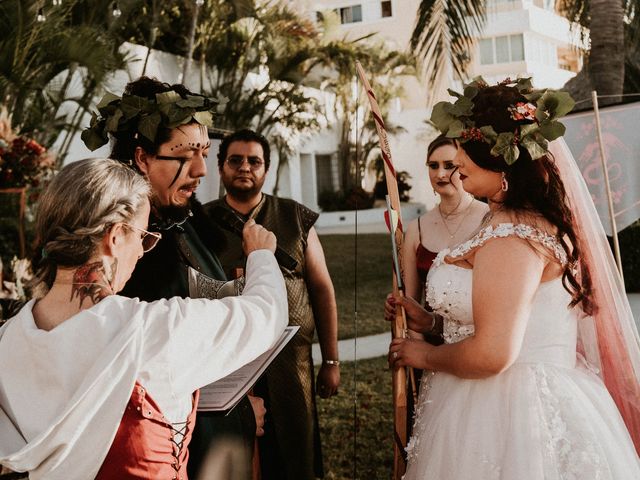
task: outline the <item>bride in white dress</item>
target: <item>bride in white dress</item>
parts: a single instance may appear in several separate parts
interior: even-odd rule
[[[598,254],[611,256],[605,241],[590,235],[581,204],[576,201],[577,173],[559,164],[563,145],[553,145],[555,156],[548,153],[549,126],[573,104],[569,97],[550,91],[538,101],[525,81],[490,86],[475,81],[456,104],[461,108],[436,107],[432,120],[445,133],[460,137],[462,143],[455,161],[466,191],[489,199],[490,213],[484,227],[466,243],[439,253],[427,278],[426,298],[436,315],[426,312],[412,299],[395,298],[407,311],[409,329],[425,332],[442,322],[444,345],[436,347],[417,339],[394,339],[388,357],[393,367],[410,366],[425,370],[415,414],[413,434],[406,449],[408,462],[405,479],[468,480],[640,479],[640,463],[636,449],[640,444],[640,360],[638,336],[624,295],[614,291],[619,284],[614,274],[606,275]],[[535,136],[537,127],[536,147],[527,142],[527,135]],[[460,120],[465,128],[454,131],[453,121]],[[498,137],[502,131],[511,135],[506,142]]]

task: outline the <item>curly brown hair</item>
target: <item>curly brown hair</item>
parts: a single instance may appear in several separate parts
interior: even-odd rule
[[[564,185],[552,155],[548,154],[536,160],[532,159],[526,148],[519,146],[519,157],[517,161],[509,165],[502,156],[495,156],[490,153],[491,146],[481,140],[471,140],[460,145],[474,162],[482,168],[496,172],[504,172],[509,187],[504,196],[502,203],[505,207],[516,212],[539,214],[558,229],[557,235],[568,256],[568,262],[564,269],[563,276],[564,287],[572,296],[571,306],[581,303],[585,312],[592,313],[594,307],[592,299],[592,283],[587,269],[581,259],[581,249],[574,226],[574,219],[570,209]],[[519,125],[534,122],[526,119],[514,120],[508,108],[519,102],[529,102],[516,87],[499,84],[481,88],[474,99],[474,106],[471,117],[477,126],[491,125],[497,133],[506,132],[517,132]]]

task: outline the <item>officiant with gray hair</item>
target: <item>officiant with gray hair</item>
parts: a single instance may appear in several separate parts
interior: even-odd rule
[[[122,294],[150,301],[165,298],[190,296],[188,274],[190,268],[214,280],[227,281],[226,276],[214,251],[224,247],[224,237],[217,226],[202,213],[202,206],[194,197],[201,178],[207,175],[206,159],[209,153],[210,141],[208,133],[216,108],[215,100],[191,92],[182,84],[170,85],[151,78],[143,77],[127,84],[123,97],[107,96],[99,105],[99,115],[94,118],[90,128],[83,132],[83,140],[91,150],[111,141],[111,158],[126,163],[148,179],[152,189],[152,204],[149,228],[162,234],[162,238],[155,249],[140,260]],[[238,445],[240,450],[233,458],[244,458],[247,462],[233,466],[243,472],[242,478],[251,478],[251,462],[256,435],[262,435],[265,410],[262,398],[247,396],[227,415],[199,411],[189,451],[189,478],[197,478],[203,461],[210,449],[220,444]]]

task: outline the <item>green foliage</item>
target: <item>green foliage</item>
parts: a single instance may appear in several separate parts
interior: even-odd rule
[[[338,150],[341,190],[348,191],[353,187],[360,185],[371,158],[379,151],[379,141],[374,120],[371,114],[366,92],[356,82],[355,60],[361,63],[373,90],[385,122],[386,131],[390,135],[402,133],[404,129],[395,125],[388,120],[389,109],[393,100],[402,96],[402,76],[415,75],[415,63],[412,57],[401,52],[389,49],[380,41],[376,40],[370,35],[352,40],[342,37],[335,25],[339,26],[335,12],[324,12],[323,34],[314,63],[315,70],[319,86],[335,94],[337,99],[333,113],[340,123],[340,137]],[[357,96],[353,94],[356,86],[360,87]]]
[[[406,171],[397,171],[396,175],[398,187],[399,198],[401,202],[410,202],[410,191],[412,187],[409,183],[408,180],[412,178],[410,174]],[[384,200],[388,193],[386,181],[383,177],[375,183],[373,195],[375,199]]]
[[[466,79],[466,72],[470,64],[471,59],[468,53],[474,50],[474,32],[482,31],[486,18],[486,0],[422,0],[418,8],[417,17],[411,40],[411,47],[413,51],[421,60],[421,68],[431,88],[435,88],[447,81],[447,67],[450,63],[459,79]]]
[[[384,200],[388,192],[384,171],[384,162],[382,157],[379,153],[370,163],[370,170],[374,171],[376,176],[376,181],[373,193],[374,199],[379,200]],[[413,177],[406,171],[397,171],[396,176],[397,180],[399,197],[401,202],[406,202],[410,201],[410,191],[412,187],[408,181]]]
[[[486,82],[479,76],[474,81],[464,87],[464,94],[449,90],[450,94],[456,98],[456,102],[441,101],[434,106],[430,122],[447,137],[457,139],[462,143],[472,140],[484,142],[492,146],[491,155],[502,156],[507,164],[511,165],[519,158],[520,146],[526,149],[533,160],[539,159],[548,152],[548,142],[557,139],[565,133],[565,126],[556,120],[573,110],[575,102],[568,93],[549,89],[533,90],[530,78],[522,78],[512,81],[508,78],[500,84],[516,87],[528,101],[537,103],[520,102],[509,107],[511,118],[518,121],[527,119],[532,123],[521,124],[515,132],[496,132],[492,125],[484,125],[477,127],[471,118],[478,89],[486,87]]]
[[[18,131],[31,134],[41,145],[50,146],[63,130],[71,132],[77,129],[83,113],[87,111],[93,97],[109,74],[123,65],[124,60],[117,50],[121,42],[115,34],[104,22],[104,14],[92,20],[83,12],[94,11],[98,6],[94,2],[89,9],[89,1],[67,0],[57,7],[45,7],[46,21],[36,22],[36,11],[43,3],[34,1],[7,0],[0,3],[0,94]],[[80,83],[83,91],[79,96],[71,91],[71,83]],[[64,144],[58,158],[59,163],[64,159]],[[106,13],[108,2],[103,2]]]
[[[374,201],[374,196],[360,187],[351,187],[348,192],[324,190],[318,195],[318,204],[323,212],[358,210],[372,208]]]
[[[108,134],[115,135],[119,131],[127,131],[136,130],[151,142],[155,142],[158,129],[161,125],[166,128],[171,129],[187,123],[193,120],[206,127],[213,127],[213,115],[217,107],[217,102],[202,95],[187,95],[185,99],[175,92],[172,91],[156,95],[156,102],[136,95],[125,94],[120,98],[108,92],[99,103],[97,107],[100,116],[93,114],[89,128],[83,131],[81,137],[87,147],[91,150],[95,150],[108,142]]]

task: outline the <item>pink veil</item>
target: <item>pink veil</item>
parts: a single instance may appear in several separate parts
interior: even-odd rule
[[[591,197],[578,167],[565,141],[561,138],[550,143],[550,150],[554,157],[567,193],[584,262],[592,278],[596,310],[593,316],[585,316],[578,323],[578,349],[590,366],[594,366],[614,400],[632,437],[636,450],[640,454],[640,337],[608,242]]]

